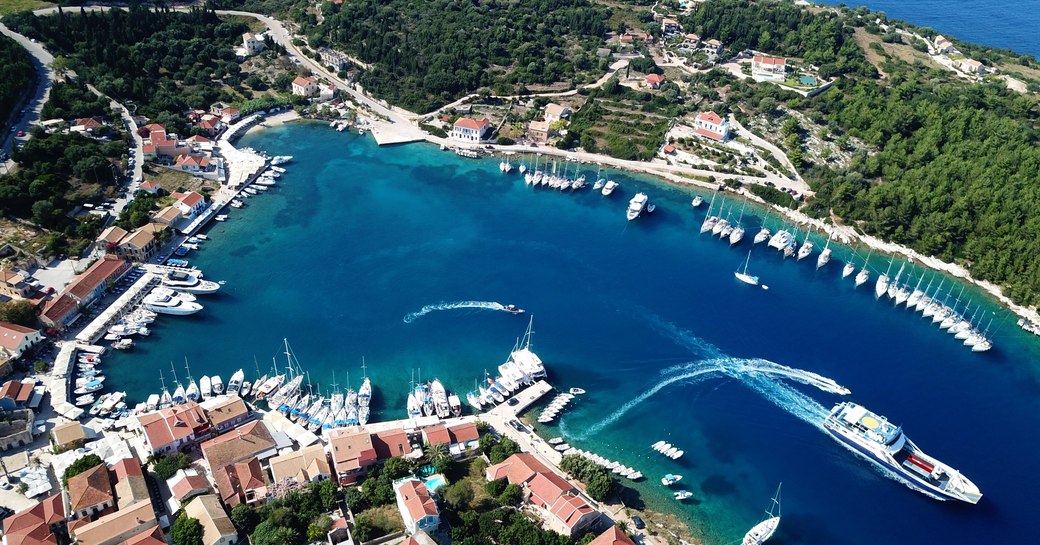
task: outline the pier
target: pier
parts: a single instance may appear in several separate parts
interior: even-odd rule
[[[127,308],[139,303],[153,286],[159,283],[159,278],[155,274],[145,273],[110,305],[91,322],[76,336],[75,340],[80,342],[89,344],[97,341]]]

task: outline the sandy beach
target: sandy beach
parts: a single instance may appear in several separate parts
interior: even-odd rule
[[[257,124],[249,128],[243,135],[248,134],[266,127],[273,127],[285,125],[287,123],[300,120],[301,116],[294,110],[288,110],[277,114],[266,117],[263,122]]]

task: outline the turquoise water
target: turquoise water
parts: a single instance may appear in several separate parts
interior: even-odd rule
[[[548,433],[564,433],[569,443],[633,465],[649,478],[635,488],[648,505],[676,510],[692,521],[705,521],[710,542],[731,543],[757,520],[781,480],[784,518],[776,543],[822,544],[1028,542],[1034,534],[1035,478],[1027,465],[1038,458],[1038,343],[993,305],[995,350],[975,355],[917,315],[874,300],[872,291],[840,279],[841,262],[852,251],[837,247],[831,265],[816,272],[813,257],[799,264],[759,245],[751,255],[749,270],[771,289],[752,288],[733,279],[763,218],[775,230],[780,221],[748,208],[748,238],[739,250],[697,233],[704,212],[690,209],[691,192],[612,172],[622,186],[610,199],[588,191],[572,194],[526,188],[518,176],[500,174],[497,160],[467,160],[422,144],[377,149],[368,137],[335,132],[318,124],[296,124],[248,136],[241,145],[297,157],[275,190],[252,199],[226,223],[213,225],[204,249],[188,257],[212,280],[227,280],[220,295],[200,298],[207,308],[194,317],[162,317],[134,353],[111,356],[109,381],[138,400],[159,388],[159,371],[170,381],[171,362],[183,380],[185,357],[195,375],[218,373],[226,380],[240,366],[254,379],[254,357],[265,374],[274,360],[284,362],[282,338],[286,338],[315,383],[359,386],[363,356],[374,385],[373,420],[401,418],[411,376],[439,377],[450,390],[464,392],[505,359],[528,319],[484,308],[421,311],[425,306],[462,301],[515,303],[535,316],[534,348],[545,361],[554,385],[588,390]],[[829,438],[817,423],[839,396],[767,375],[774,363],[820,373],[853,390],[850,397],[902,424],[918,445],[972,477],[986,495],[977,507],[934,501],[891,480]],[[638,190],[646,191],[659,209],[651,216],[625,222],[626,201]],[[694,501],[680,507],[657,482],[663,473],[683,473],[682,487],[695,493]],[[685,457],[673,463],[648,448],[663,438],[685,450]],[[875,256],[873,280],[889,261]],[[968,288],[961,298],[978,302],[979,294]]]

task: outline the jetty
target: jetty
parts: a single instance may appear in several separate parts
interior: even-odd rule
[[[150,289],[159,283],[159,276],[149,272],[144,274],[110,305],[91,322],[75,337],[76,341],[88,344],[96,342],[116,320],[120,318],[124,311],[140,302],[147,294]]]

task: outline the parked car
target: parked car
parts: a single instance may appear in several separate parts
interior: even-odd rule
[[[645,528],[645,524],[643,520],[638,516],[634,516],[633,515],[632,520],[636,529],[643,529]]]

